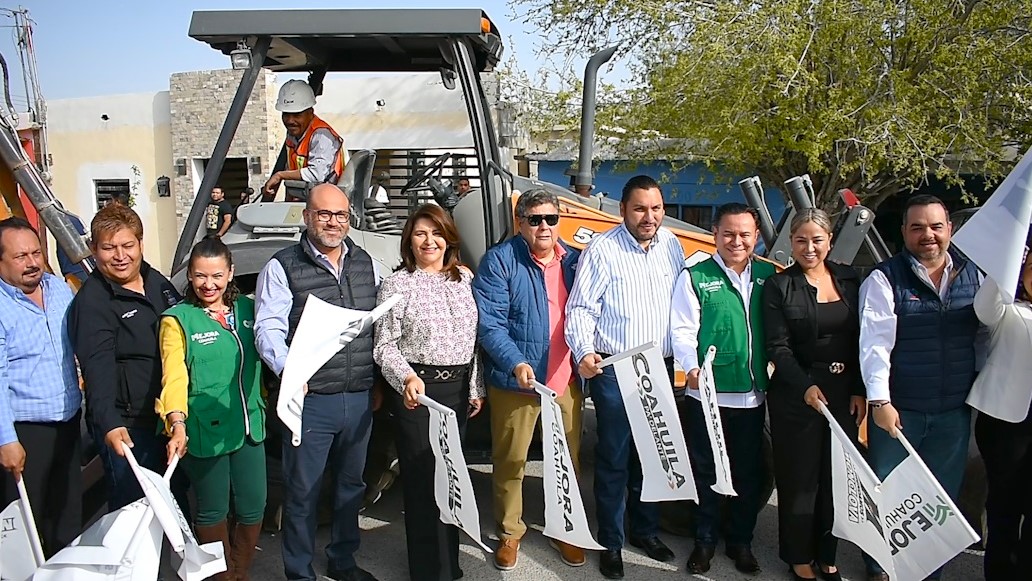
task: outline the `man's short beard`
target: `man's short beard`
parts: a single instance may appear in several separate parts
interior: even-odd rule
[[[336,248],[343,244],[343,240],[345,236],[342,232],[338,239],[332,242],[330,242],[325,234],[320,234],[314,231],[310,231],[309,235],[315,242],[327,248]]]

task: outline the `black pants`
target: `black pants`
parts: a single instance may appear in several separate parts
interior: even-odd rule
[[[15,422],[15,431],[26,454],[25,467],[22,475],[46,557],[49,558],[66,546],[80,534],[82,523],[81,441],[79,413],[69,421],[52,423]],[[10,474],[5,472],[3,478],[3,507],[19,497],[16,482]]]
[[[1027,417],[1022,423],[1012,424],[979,412],[975,427],[975,438],[986,467],[988,490],[986,505],[987,519],[987,541],[984,559],[985,581],[997,581],[1027,578],[1032,570],[1032,500],[1027,491],[1032,478],[1032,417]]]
[[[730,519],[726,546],[750,546],[761,503],[760,498],[763,480],[762,446],[765,406],[755,408],[744,409],[721,407],[720,413],[730,465],[732,482],[738,496],[727,498]],[[686,416],[682,420],[700,501],[696,514],[696,544],[715,546],[720,533],[721,496],[710,487],[716,482],[715,466],[701,402],[688,396],[683,407]]]
[[[429,440],[429,411],[423,405],[411,410],[405,409],[401,395],[394,390],[389,390],[396,427],[396,442],[402,478],[406,540],[410,580],[415,581],[435,581],[456,579],[459,574],[458,552],[459,542],[459,528],[441,522],[434,494],[435,459]],[[468,396],[467,377],[463,372],[459,380],[446,383],[426,383],[425,395],[455,411],[460,431],[465,425],[468,413]],[[418,372],[421,366],[414,366]]]
[[[834,511],[830,453],[830,431],[826,418],[792,394],[776,393],[772,390],[768,395],[768,400],[774,457],[776,485],[778,491],[779,555],[787,564],[804,564],[816,561],[824,565],[835,565],[838,539],[831,534],[834,518]],[[858,429],[848,407],[849,398],[847,392],[844,398],[829,398],[829,409],[852,441],[856,442]]]

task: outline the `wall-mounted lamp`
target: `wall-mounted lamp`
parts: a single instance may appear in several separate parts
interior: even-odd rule
[[[175,160],[174,165],[178,176],[183,176],[187,175],[187,164],[185,158],[179,158]]]
[[[249,168],[251,173],[256,174],[262,174],[262,160],[260,156],[250,156],[248,159]]]
[[[171,197],[170,184],[170,178],[164,175],[157,178],[156,183],[157,192],[159,197]]]

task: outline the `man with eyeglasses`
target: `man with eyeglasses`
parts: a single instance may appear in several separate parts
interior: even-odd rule
[[[598,364],[603,358],[654,341],[659,341],[666,361],[667,372],[673,385],[673,365],[669,318],[674,282],[684,263],[683,249],[674,234],[660,225],[665,214],[663,195],[659,184],[652,177],[641,175],[630,179],[623,188],[620,204],[622,224],[594,238],[582,253],[577,277],[568,301],[566,335],[581,376],[590,382],[590,396],[594,403],[598,426],[594,488],[598,521],[598,542],[606,548],[600,559],[600,571],[605,578],[623,579],[624,514],[628,512],[629,540],[631,545],[643,549],[651,559],[669,562],[675,555],[658,537],[658,504],[640,502],[643,475],[640,462],[633,444],[627,416],[613,366],[599,369]]]
[[[474,279],[473,290],[479,313],[478,336],[485,353],[485,374],[489,387],[492,444],[494,515],[500,541],[494,560],[498,570],[511,570],[516,567],[520,542],[528,528],[522,518],[522,483],[528,451],[540,412],[540,400],[530,382],[535,379],[557,392],[574,469],[579,472],[579,454],[583,395],[575,380],[570,350],[564,338],[566,304],[579,254],[558,239],[559,203],[556,195],[544,190],[530,190],[520,195],[515,210],[520,234],[488,250]],[[585,564],[584,550],[565,543],[552,541],[562,561],[573,568]]]
[[[371,328],[364,330],[317,371],[308,382],[302,420],[306,434],[297,448],[285,437],[282,456],[285,494],[283,509],[283,557],[286,579],[315,581],[313,564],[319,487],[325,470],[330,467],[335,484],[334,512],[330,543],[326,549],[330,579],[354,581],[374,580],[373,576],[357,566],[354,555],[359,546],[358,516],[364,493],[363,472],[373,412],[373,387],[379,373],[372,358],[373,333]],[[347,238],[351,206],[345,193],[333,184],[321,184],[312,189],[302,216],[307,227],[299,242],[276,253],[259,274],[257,282],[255,327],[256,343],[261,357],[277,375],[281,375],[290,345],[309,294],[340,307],[368,311],[375,307],[379,275],[369,254]]]

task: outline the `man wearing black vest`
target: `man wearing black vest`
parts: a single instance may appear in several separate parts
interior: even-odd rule
[[[317,522],[317,503],[322,477],[328,466],[335,485],[331,540],[326,550],[328,559],[328,578],[350,581],[375,581],[373,576],[357,566],[354,555],[359,546],[358,516],[364,493],[363,472],[372,418],[372,389],[377,372],[372,358],[373,336],[371,327],[350,342],[313,375],[307,384],[303,415],[304,437],[297,448],[284,437],[282,459],[285,490],[283,512],[283,557],[286,579],[313,581],[317,578],[312,564]],[[306,229],[299,242],[276,253],[258,276],[256,295],[256,342],[261,357],[278,376],[282,373],[288,350],[309,294],[340,307],[369,311],[376,306],[378,275],[370,255],[347,238],[351,208],[347,196],[334,184],[320,184],[311,190],[303,215]]]
[[[945,204],[935,196],[917,195],[906,201],[902,230],[906,249],[878,266],[860,287],[861,321],[860,337],[861,369],[875,425],[868,428],[868,445],[871,464],[878,477],[883,480],[908,454],[894,438],[900,429],[951,497],[956,501],[965,470],[970,430],[970,408],[964,403],[975,379],[976,339],[980,326],[972,304],[981,280],[976,265],[950,249],[952,227]],[[865,556],[870,581],[883,581],[890,578],[873,560]],[[940,579],[941,569],[929,578]]]
[[[699,391],[699,373],[709,346],[715,346],[720,357],[713,365],[714,380],[730,465],[732,483],[739,496],[728,498],[730,520],[724,549],[740,572],[757,574],[761,569],[750,548],[761,500],[763,427],[765,415],[765,392],[768,380],[762,310],[762,284],[776,272],[771,264],[753,259],[753,251],[759,235],[757,210],[740,203],[729,203],[718,208],[713,232],[718,254],[683,271],[675,283],[671,308],[671,333],[674,356],[685,371],[688,388],[682,419],[699,496],[696,523],[695,546],[686,566],[691,573],[700,574],[709,571],[720,531],[720,495],[710,487],[716,482],[715,466]]]

